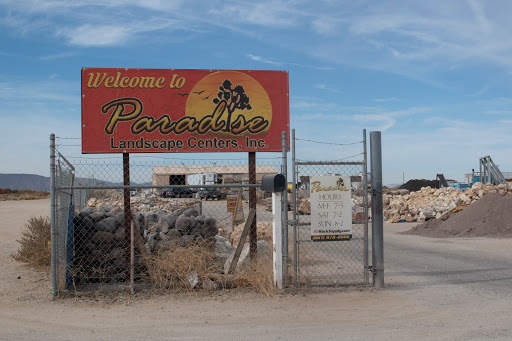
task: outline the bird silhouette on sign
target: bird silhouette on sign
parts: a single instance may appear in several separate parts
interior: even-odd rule
[[[202,99],[205,100],[209,99],[212,94],[213,96],[213,93],[211,93],[211,94],[204,98]]]
[[[183,94],[181,93],[179,93],[177,94],[183,97],[189,95],[187,93]]]
[[[192,92],[198,94],[199,94],[199,95],[206,91],[207,90],[203,90],[198,92]]]

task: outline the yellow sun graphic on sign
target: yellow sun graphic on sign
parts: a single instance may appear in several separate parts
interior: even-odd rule
[[[197,83],[190,92],[186,104],[185,115],[195,117],[199,120],[206,115],[212,115],[213,119],[218,125],[222,125],[222,129],[212,134],[223,136],[252,136],[257,131],[257,135],[266,135],[270,127],[272,118],[272,106],[269,96],[261,84],[247,74],[234,71],[219,71],[206,76]]]

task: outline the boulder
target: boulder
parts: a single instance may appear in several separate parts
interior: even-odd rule
[[[178,239],[182,237],[182,235],[180,231],[176,229],[170,229],[167,234],[170,239]]]
[[[115,217],[108,217],[104,219],[100,221],[99,221],[95,224],[95,228],[99,231],[104,231],[113,233],[115,232],[117,228],[116,219]]]
[[[90,214],[90,218],[95,222],[97,222],[105,218],[106,217],[106,213],[103,211],[99,210]]]
[[[218,234],[219,230],[217,226],[216,220],[213,218],[206,218],[203,223],[201,227],[201,235],[206,239],[212,238],[214,237]]]
[[[153,225],[157,223],[159,218],[157,214],[153,212],[152,212],[145,214],[145,221],[144,219],[145,224],[148,228]]]
[[[115,220],[116,224],[120,226],[124,224],[124,211],[120,211],[122,212],[118,212],[115,216]]]
[[[114,235],[115,239],[120,241],[124,241],[125,239],[125,228],[123,227],[119,227],[116,231]]]
[[[164,216],[164,220],[165,220],[169,228],[169,229],[173,229],[175,226],[176,221],[178,217],[177,215],[173,213],[169,213]]]
[[[190,217],[187,217],[183,215],[180,215],[176,220],[175,224],[175,228],[180,231],[185,231],[189,229],[191,224],[191,220]]]
[[[106,244],[111,244],[115,239],[114,234],[110,232],[104,231],[97,231],[92,235],[91,240],[94,244],[101,244],[99,243]]]
[[[186,209],[183,213],[184,216],[187,217],[195,217],[199,215],[199,213],[197,209],[193,207]]]

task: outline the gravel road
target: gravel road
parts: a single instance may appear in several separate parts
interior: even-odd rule
[[[165,340],[199,339],[228,340],[258,339],[273,340],[308,340],[313,339],[344,340],[511,340],[512,333],[512,239],[438,239],[396,234],[412,226],[408,224],[385,225],[385,273],[386,289],[376,291],[364,288],[290,290],[270,298],[241,290],[204,295],[130,296],[126,294],[111,294],[98,298],[92,296],[51,300],[49,274],[30,269],[14,261],[9,255],[17,249],[15,240],[19,238],[24,224],[29,216],[49,215],[49,199],[35,201],[0,202],[0,340],[138,340],[142,339]]]

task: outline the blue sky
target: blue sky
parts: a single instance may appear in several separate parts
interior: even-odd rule
[[[463,180],[463,174],[477,168],[479,156],[490,155],[503,171],[512,171],[511,147],[512,113],[512,19],[512,2],[508,1],[335,1],[202,1],[116,0],[110,1],[0,0],[0,173],[22,173],[49,174],[49,133],[64,137],[80,137],[80,71],[82,67],[116,67],[139,68],[288,70],[290,82],[290,120],[298,138],[337,143],[360,141],[363,128],[382,131],[384,184],[401,183],[403,172],[406,178],[435,178],[436,173],[444,173],[447,178]],[[299,159],[324,160],[339,159],[360,152],[349,146],[336,148],[299,141],[297,145]],[[80,147],[65,149],[67,155],[79,156]]]

